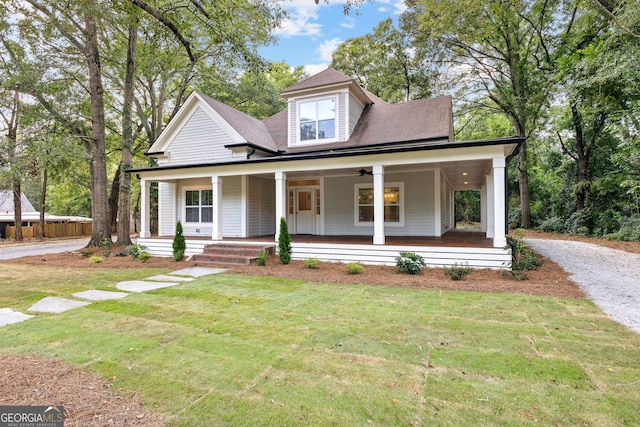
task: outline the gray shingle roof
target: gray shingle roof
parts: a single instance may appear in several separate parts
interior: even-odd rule
[[[14,207],[13,190],[0,190],[0,212],[13,213],[14,211]],[[37,212],[33,206],[24,193],[21,193],[21,200],[22,212]]]
[[[337,71],[331,68],[327,68],[321,72],[314,75],[281,91],[282,95],[292,92],[320,87],[342,83],[351,83],[352,79]]]

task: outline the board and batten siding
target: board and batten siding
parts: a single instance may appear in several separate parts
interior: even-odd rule
[[[159,165],[167,165],[165,164],[178,165],[195,164],[220,161],[234,160],[232,152],[223,146],[235,142],[223,129],[219,124],[214,121],[211,117],[198,107],[183,127],[177,134],[167,147],[168,158],[159,160]]]
[[[403,173],[385,173],[385,182],[404,182],[404,226],[385,225],[385,235],[392,236],[435,236],[435,218],[433,212],[435,206],[434,199],[434,171],[419,171]],[[324,194],[324,235],[373,235],[373,226],[355,226],[355,184],[366,183],[373,185],[371,176],[361,176],[348,177],[339,177],[325,178]]]
[[[248,211],[248,222],[248,237],[252,237],[275,234],[276,223],[275,212],[275,181],[272,179],[250,176],[248,180],[248,201],[247,205]]]

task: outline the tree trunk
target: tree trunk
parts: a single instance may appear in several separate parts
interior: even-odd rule
[[[45,224],[46,226],[45,217],[45,208],[46,196],[48,177],[48,169],[45,162],[45,164],[43,172],[43,176],[40,201],[39,205],[40,219],[39,238],[44,240],[45,234]]]
[[[575,104],[571,105],[572,118],[575,132],[576,148],[578,168],[577,185],[575,193],[576,195],[576,210],[581,211],[585,209],[588,203],[588,199],[590,191],[590,182],[589,159],[587,155],[586,142],[584,138],[582,118]]]
[[[15,231],[14,236],[14,240],[23,240],[22,225],[22,220],[21,191],[21,185],[20,180],[16,178],[13,182],[14,214]]]
[[[120,162],[114,175],[109,196],[110,225],[111,233],[116,232],[116,228],[118,213],[118,204],[120,191],[120,187],[122,167],[122,162]]]
[[[126,73],[124,87],[124,95],[122,125],[123,132],[122,141],[122,172],[120,176],[120,189],[117,236],[117,244],[127,246],[131,244],[130,231],[131,227],[130,220],[131,175],[129,171],[132,165],[133,127],[132,123],[133,107],[133,94],[135,81],[137,30],[137,19],[134,19],[129,26],[129,30]]]
[[[85,54],[89,71],[92,131],[92,155],[90,167],[91,177],[91,213],[93,221],[92,228],[92,235],[88,246],[99,246],[107,240],[111,241],[110,217],[107,190],[106,149],[104,102],[104,90],[102,80],[97,31],[96,25],[92,11],[87,11],[85,16],[86,36]]]

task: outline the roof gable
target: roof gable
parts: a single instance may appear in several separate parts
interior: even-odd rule
[[[15,209],[14,202],[14,192],[11,190],[0,190],[0,212],[5,212],[13,214]],[[21,194],[21,207],[23,213],[32,212],[37,212],[33,206],[24,193],[23,191]]]

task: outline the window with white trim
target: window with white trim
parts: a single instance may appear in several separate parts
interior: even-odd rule
[[[206,190],[185,190],[185,223],[212,223],[213,207],[213,198],[212,189]]]
[[[336,97],[327,98],[298,102],[298,112],[299,122],[298,133],[299,131],[298,140],[302,143],[311,143],[319,141],[328,142],[336,139],[337,135]]]
[[[404,184],[400,182],[398,183],[386,183],[385,185],[383,198],[384,202],[384,224],[401,226],[404,225]],[[372,184],[355,184],[355,221],[356,225],[372,225],[374,220],[374,189]]]

